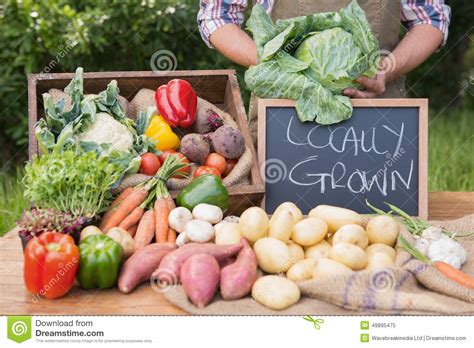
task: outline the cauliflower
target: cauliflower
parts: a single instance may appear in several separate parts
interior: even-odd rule
[[[133,136],[130,132],[127,127],[115,119],[110,115],[104,112],[96,113],[96,121],[84,132],[78,136],[79,140],[85,142],[93,142],[99,144],[110,144],[110,148],[109,151],[117,150],[123,152],[129,151],[133,144]]]

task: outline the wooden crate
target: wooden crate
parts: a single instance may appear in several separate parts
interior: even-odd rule
[[[181,78],[190,82],[198,96],[218,106],[231,115],[236,121],[244,137],[246,145],[251,149],[253,160],[250,176],[250,184],[236,186],[228,188],[230,196],[230,214],[239,214],[250,206],[260,206],[264,193],[264,185],[259,171],[258,162],[247,121],[238,83],[234,70],[204,70],[200,71],[182,71],[162,72],[144,71],[122,72],[94,72],[84,73],[84,94],[96,94],[105,89],[108,83],[112,80],[116,79],[122,96],[131,101],[138,91],[143,88],[153,89],[175,78]],[[38,153],[38,145],[34,132],[35,122],[44,116],[42,94],[53,88],[62,90],[70,81],[74,77],[74,73],[56,73],[52,74],[28,74],[28,104],[29,126],[29,158]],[[178,192],[171,192],[174,197]]]

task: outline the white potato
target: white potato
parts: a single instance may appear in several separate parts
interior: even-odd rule
[[[269,224],[269,229],[268,236],[276,238],[284,242],[288,242],[291,236],[292,230],[295,223],[294,218],[290,210],[282,210],[272,215]]]
[[[293,217],[294,224],[295,223],[296,223],[303,219],[303,215],[300,209],[294,203],[290,202],[285,202],[281,204],[280,204],[274,212],[273,215],[277,215],[282,211],[289,211]]]
[[[363,249],[367,247],[369,242],[368,237],[363,227],[359,225],[355,224],[348,224],[339,228],[336,232],[332,238],[332,245],[340,243],[348,243],[356,245]]]
[[[363,220],[361,216],[357,213],[351,210],[343,208],[333,206],[325,205],[318,205],[309,212],[308,217],[315,217],[319,218],[323,220],[328,224],[328,233],[335,233],[338,229],[344,225],[348,224],[352,224],[363,225]]]
[[[300,221],[293,226],[293,230],[291,235],[291,239],[298,244],[302,246],[310,246],[316,244],[322,240],[323,240],[327,233],[327,224],[322,219],[311,217],[313,218],[307,218]]]
[[[250,243],[253,243],[259,239],[265,237],[267,233],[269,226],[269,220],[267,215],[265,211],[258,207],[252,207],[245,210],[241,215],[239,222],[242,236],[246,238]]]
[[[287,278],[296,282],[311,279],[316,262],[316,260],[312,259],[305,259],[297,262],[288,270],[286,274]]]
[[[365,267],[367,263],[367,257],[363,249],[353,244],[345,243],[338,243],[340,244],[333,245],[330,252],[330,258],[345,265],[353,270],[359,270]]]
[[[125,259],[129,257],[134,253],[135,249],[135,244],[134,240],[130,234],[125,230],[119,227],[113,227],[107,232],[107,236],[111,238],[122,246],[123,250],[123,259]]]
[[[351,274],[353,271],[348,267],[334,260],[327,258],[322,258],[317,260],[316,259],[316,264],[313,270],[312,275],[313,279],[318,279],[330,276]]]
[[[290,254],[291,264],[294,264],[299,261],[304,259],[305,257],[305,253],[302,247],[299,245],[293,242],[289,241],[287,244],[288,247],[290,251]]]
[[[263,271],[274,274],[284,272],[291,266],[291,255],[289,247],[283,242],[275,238],[269,237],[265,237],[256,241],[253,247],[257,258],[258,264]]]
[[[393,248],[385,244],[380,243],[376,243],[368,246],[365,250],[366,254],[369,259],[372,254],[379,253],[384,253],[391,257],[394,261],[396,257],[396,250]]]
[[[305,249],[305,258],[309,258],[315,260],[323,258],[330,258],[330,254],[331,246],[327,241],[323,240],[322,241],[316,244]]]
[[[265,306],[272,309],[279,310],[289,307],[299,301],[300,297],[300,291],[296,283],[282,276],[268,275],[257,279],[252,288],[252,296],[256,301]]]
[[[366,230],[370,244],[379,243],[385,244],[389,246],[394,246],[396,242],[399,232],[399,228],[398,224],[395,219],[389,216],[385,215],[380,215],[373,218],[367,223]]]
[[[329,234],[328,232],[328,235],[326,237],[326,241],[331,245],[333,244],[333,240],[335,233]]]
[[[222,245],[236,244],[240,243],[241,238],[240,227],[238,223],[226,222],[218,228],[215,228],[215,244]]]
[[[393,258],[388,255],[387,253],[381,252],[376,252],[367,257],[367,265],[366,263],[365,269],[374,269],[391,267],[395,266],[395,264]]]

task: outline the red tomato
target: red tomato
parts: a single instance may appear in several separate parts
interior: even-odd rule
[[[226,167],[223,173],[223,177],[226,177],[233,169],[236,165],[238,161],[237,159],[231,159],[227,161],[226,166]]]
[[[155,175],[161,166],[159,159],[155,154],[151,153],[146,153],[141,156],[140,172],[146,175],[153,176]]]
[[[170,154],[174,154],[177,153],[176,150],[172,149],[168,149],[163,151],[162,152],[159,157],[160,163],[163,164],[166,159]]]
[[[215,168],[222,174],[225,171],[227,162],[226,161],[225,157],[217,153],[213,153],[209,154],[206,160],[204,165],[207,166]]]
[[[195,178],[201,176],[201,175],[210,174],[220,177],[221,177],[221,173],[215,168],[207,166],[198,166],[194,172],[194,176]]]

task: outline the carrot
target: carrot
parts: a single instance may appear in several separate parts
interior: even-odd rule
[[[138,225],[136,233],[134,237],[135,245],[136,250],[140,249],[144,247],[150,243],[154,236],[155,232],[155,219],[154,210],[150,209],[145,212]]]
[[[123,200],[117,207],[113,212],[107,222],[102,229],[106,233],[110,228],[118,226],[128,215],[144,201],[145,201],[148,195],[148,190],[143,187],[135,187]]]
[[[107,211],[102,218],[101,221],[99,228],[103,231],[103,228],[107,223],[113,213],[119,204],[131,193],[133,189],[132,187],[128,187],[118,195],[118,196],[110,205]]]
[[[474,278],[467,274],[461,271],[442,261],[432,261],[427,257],[421,253],[418,249],[409,243],[403,236],[399,236],[399,242],[402,247],[412,256],[417,259],[423,262],[433,266],[444,275],[448,278],[461,285],[462,286],[474,289]]]
[[[452,280],[461,285],[469,288],[474,289],[474,278],[467,274],[455,268],[449,264],[441,261],[436,261],[431,263],[435,268],[447,277]]]
[[[170,228],[168,229],[167,242],[169,243],[173,243],[173,245],[176,241],[176,231],[174,229]]]
[[[170,211],[176,208],[176,205],[173,199],[170,196],[166,198],[168,205],[168,207],[169,211]]]
[[[144,207],[140,206],[138,206],[127,216],[120,223],[118,227],[120,227],[126,230],[127,230],[139,222],[144,213]]]
[[[134,225],[126,231],[132,236],[133,238],[136,233],[138,226],[138,224],[136,224]]]
[[[169,210],[168,203],[166,198],[160,198],[155,201],[154,207],[155,223],[155,238],[157,243],[162,243],[166,242],[167,238],[168,231],[169,225],[168,220]]]

